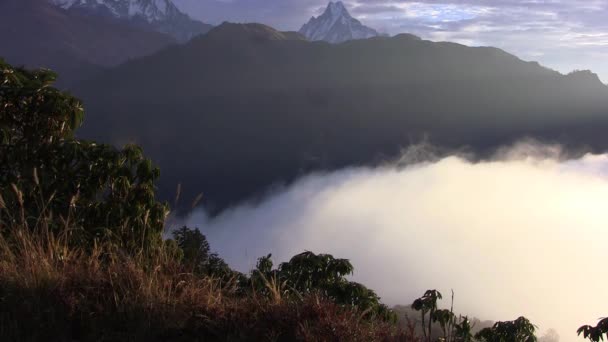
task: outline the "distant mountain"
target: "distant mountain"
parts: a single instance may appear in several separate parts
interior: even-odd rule
[[[263,25],[225,23],[183,45],[177,45],[156,54],[126,63],[80,85],[74,92],[83,99],[87,114],[81,137],[119,144],[138,142],[162,169],[159,190],[164,199],[174,198],[176,185],[182,183],[181,205],[187,207],[195,196],[203,191],[205,205],[220,210],[236,202],[252,198],[308,172],[335,169],[355,165],[374,165],[399,156],[403,148],[428,136],[433,143],[450,148],[468,147],[471,152],[484,153],[520,138],[530,136],[566,144],[585,145],[599,150],[608,149],[608,89],[590,71],[564,75],[492,47],[469,47],[452,43],[426,41],[411,35],[356,40],[341,44],[321,44],[305,40],[298,34],[280,32]]]
[[[90,17],[58,8],[44,0],[1,0],[0,5],[0,57],[15,65],[24,65],[30,67],[48,67],[60,73],[60,85],[65,86],[79,80],[85,79],[100,71],[131,59],[151,54],[175,42],[171,37],[160,33],[143,31],[124,24],[115,22],[104,18]]]
[[[65,9],[80,12],[86,14],[125,20],[139,28],[153,30],[173,36],[177,41],[184,42],[190,40],[194,36],[208,32],[212,26],[193,19],[179,10],[171,0],[48,0]]]
[[[352,17],[341,1],[330,2],[322,15],[316,18],[314,16],[298,31],[309,39],[314,41],[321,40],[333,43],[339,43],[356,39],[364,39],[379,36],[377,31],[364,25],[358,20]]]

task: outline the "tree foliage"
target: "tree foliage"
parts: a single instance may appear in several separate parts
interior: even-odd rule
[[[465,316],[460,318],[460,322],[454,324],[454,330],[453,334],[455,342],[469,342],[473,341],[473,337],[472,330],[473,327],[467,316]]]
[[[154,184],[161,172],[144,156],[141,148],[130,145],[121,150],[112,146],[79,140],[74,137],[75,131],[83,122],[84,111],[80,101],[69,94],[52,87],[57,77],[53,72],[46,70],[29,71],[22,68],[15,68],[0,60],[0,195],[2,199],[0,222],[3,226],[25,226],[33,229],[39,225],[42,215],[49,229],[56,230],[69,226],[74,241],[84,244],[105,239],[129,252],[157,246],[162,242],[162,231],[168,210],[167,206],[156,201]]]
[[[251,273],[251,282],[256,291],[267,294],[269,283],[278,285],[280,291],[286,295],[303,296],[309,294],[318,294],[344,306],[356,307],[363,311],[368,313],[368,317],[379,317],[386,320],[395,321],[397,317],[385,305],[380,303],[380,298],[375,292],[359,283],[350,281],[345,277],[352,274],[354,269],[351,263],[345,259],[338,259],[328,254],[317,254],[307,251],[293,257],[287,262],[281,263],[277,269],[273,269],[272,254],[259,258],[256,269]]]
[[[432,321],[437,319],[436,315],[437,305],[438,300],[442,299],[442,295],[439,291],[435,290],[427,290],[423,296],[415,300],[412,304],[412,308],[417,311],[421,311],[421,318],[424,338],[428,341],[432,341]],[[428,312],[429,315],[428,320],[428,328],[425,323],[425,319]]]
[[[536,328],[526,317],[520,317],[513,321],[497,322],[490,328],[485,328],[478,332],[475,336],[477,339],[483,342],[513,342],[517,341],[526,342],[533,342],[537,341],[535,334]]]
[[[225,277],[230,277],[235,274],[223,259],[219,257],[217,253],[212,253],[209,244],[205,235],[201,233],[199,229],[191,229],[185,226],[172,232],[173,237],[178,246],[181,250],[182,254],[182,263],[195,274],[202,276]]]
[[[608,339],[608,318],[603,318],[598,322],[596,326],[585,325],[580,327],[577,331],[578,335],[583,335],[584,338],[588,339],[593,342],[604,341],[604,335],[607,335]]]

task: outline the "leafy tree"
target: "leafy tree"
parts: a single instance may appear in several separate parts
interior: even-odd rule
[[[443,333],[443,337],[445,341],[449,341],[450,334],[451,330],[451,326],[455,319],[453,312],[447,309],[438,309],[432,314],[431,319],[433,323],[439,323]]]
[[[206,237],[202,234],[198,228],[192,229],[185,226],[174,231],[173,236],[174,240],[182,251],[182,262],[197,275],[204,275],[222,277],[229,277],[234,273],[223,259],[219,257],[217,253],[212,253]]]
[[[579,336],[582,334],[584,338],[588,339],[594,342],[604,341],[604,335],[608,335],[608,318],[602,318],[595,327],[588,325],[581,326],[577,331]]]
[[[520,317],[514,321],[501,322],[497,322],[490,328],[484,328],[475,335],[475,338],[484,342],[533,342],[537,341],[535,334],[536,327],[525,317]]]
[[[111,146],[75,139],[73,135],[84,119],[84,111],[80,101],[69,94],[52,87],[57,77],[53,72],[46,70],[29,71],[22,68],[14,68],[0,59],[0,227],[19,227],[39,228],[43,223],[50,230],[69,231],[71,240],[83,245],[99,240],[109,241],[126,251],[138,251],[161,245],[164,222],[169,207],[156,201],[154,184],[160,173],[144,155],[140,147],[130,145],[121,150]]]
[[[251,280],[258,292],[265,293],[264,288],[270,280],[281,286],[285,293],[300,296],[312,293],[317,293],[339,304],[356,307],[367,312],[372,316],[378,317],[390,321],[396,321],[396,315],[384,305],[380,303],[380,299],[375,292],[361,284],[349,281],[346,277],[352,273],[354,269],[351,263],[345,259],[338,259],[328,254],[315,254],[311,252],[304,252],[293,257],[287,262],[282,263],[274,270],[270,254],[258,259],[257,267],[252,274]]]
[[[282,277],[289,279],[290,286],[302,293],[322,289],[326,291],[335,285],[345,281],[345,276],[352,274],[354,269],[351,263],[345,259],[337,259],[330,255],[326,254],[321,254],[317,255],[311,252],[305,252],[295,256],[288,262],[279,265],[279,271]]]
[[[453,334],[455,342],[469,342],[473,341],[472,328],[473,328],[467,316],[465,316],[460,318],[460,322],[455,324],[454,325],[454,334]]]
[[[421,318],[423,331],[423,335],[426,340],[430,342],[432,341],[432,321],[434,316],[437,309],[437,304],[438,300],[442,299],[442,295],[439,291],[435,290],[427,290],[423,296],[415,300],[412,304],[412,309],[416,310],[421,312]],[[428,322],[428,327],[426,327],[425,322],[425,317],[427,313],[429,313]]]

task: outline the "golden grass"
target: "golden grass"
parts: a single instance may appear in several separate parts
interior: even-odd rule
[[[58,234],[50,233],[44,221],[32,228],[0,222],[0,340],[5,341],[263,341],[414,341],[412,334],[407,334],[388,323],[362,320],[362,313],[355,309],[342,307],[315,296],[300,298],[286,298],[281,295],[285,286],[272,279],[265,279],[270,296],[257,295],[254,291],[239,291],[237,280],[227,281],[206,277],[196,277],[165,252],[150,254],[137,253],[133,256],[123,252],[110,245],[94,244],[92,249],[86,250],[70,245],[68,229]]]

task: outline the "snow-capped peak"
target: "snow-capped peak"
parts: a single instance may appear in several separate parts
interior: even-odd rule
[[[150,29],[164,33],[170,34],[179,41],[186,41],[199,34],[207,32],[211,26],[192,19],[186,14],[180,11],[173,2],[173,0],[47,0],[52,3],[67,10],[74,10],[83,11],[93,15],[110,16],[119,19],[124,19],[129,20],[141,28],[143,23],[147,24]]]
[[[48,0],[51,2],[65,9],[103,10],[118,18],[127,18],[140,17],[149,22],[161,21],[165,20],[174,13],[179,11],[171,0]]]
[[[336,18],[342,16],[351,17],[341,0],[336,2],[330,1],[330,2],[327,7],[326,11],[330,11],[328,12],[331,13],[332,17]]]
[[[302,27],[299,32],[311,40],[322,40],[334,43],[338,43],[354,39],[363,39],[378,36],[378,32],[371,28],[365,26],[359,21],[351,16],[342,1],[335,2],[331,1],[322,15],[318,17],[312,17],[307,24]]]

